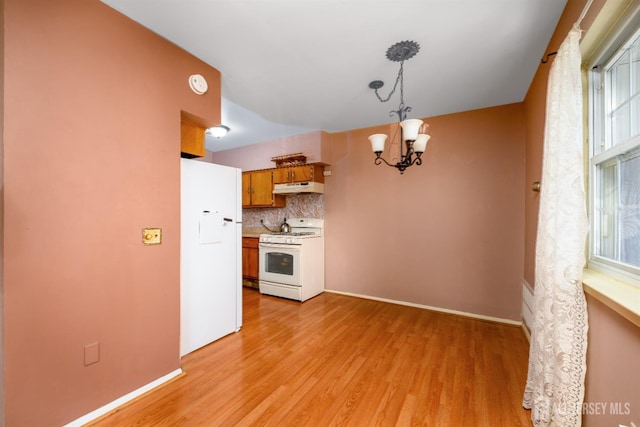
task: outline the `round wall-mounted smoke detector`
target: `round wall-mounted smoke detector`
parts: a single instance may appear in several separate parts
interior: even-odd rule
[[[202,75],[198,74],[194,74],[189,77],[189,83],[190,87],[196,94],[201,95],[207,92],[208,86],[206,79]]]

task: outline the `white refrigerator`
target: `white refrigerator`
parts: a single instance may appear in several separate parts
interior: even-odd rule
[[[240,329],[242,325],[242,260],[241,253],[242,219],[241,198],[242,178],[240,169],[194,160],[181,158],[181,283],[180,304],[181,312],[180,353],[181,357],[222,337]]]

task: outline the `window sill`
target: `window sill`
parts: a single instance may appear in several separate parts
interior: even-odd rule
[[[583,274],[583,288],[586,293],[598,300],[640,328],[640,288],[624,282],[602,273],[589,269],[584,269]]]

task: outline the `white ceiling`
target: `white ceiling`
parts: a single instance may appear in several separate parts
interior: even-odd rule
[[[107,4],[219,70],[222,75],[222,122],[232,129],[222,140],[207,137],[207,149],[216,151],[316,130],[331,132],[367,127],[395,121],[388,112],[398,108],[399,98],[397,92],[387,104],[380,103],[368,85],[371,80],[384,80],[381,96],[387,96],[395,81],[399,64],[386,59],[387,48],[400,41],[411,40],[421,45],[418,54],[404,63],[405,104],[413,107],[409,117],[427,117],[522,101],[565,5],[567,0],[101,0]]]

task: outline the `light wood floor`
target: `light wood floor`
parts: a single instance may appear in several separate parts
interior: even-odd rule
[[[302,303],[261,295],[257,290],[244,288],[244,326],[240,332],[230,335],[188,355],[183,360],[183,369],[186,374],[92,424],[96,426],[341,426],[530,426],[530,413],[521,407],[527,367],[528,343],[521,328],[403,306],[326,293]]]

